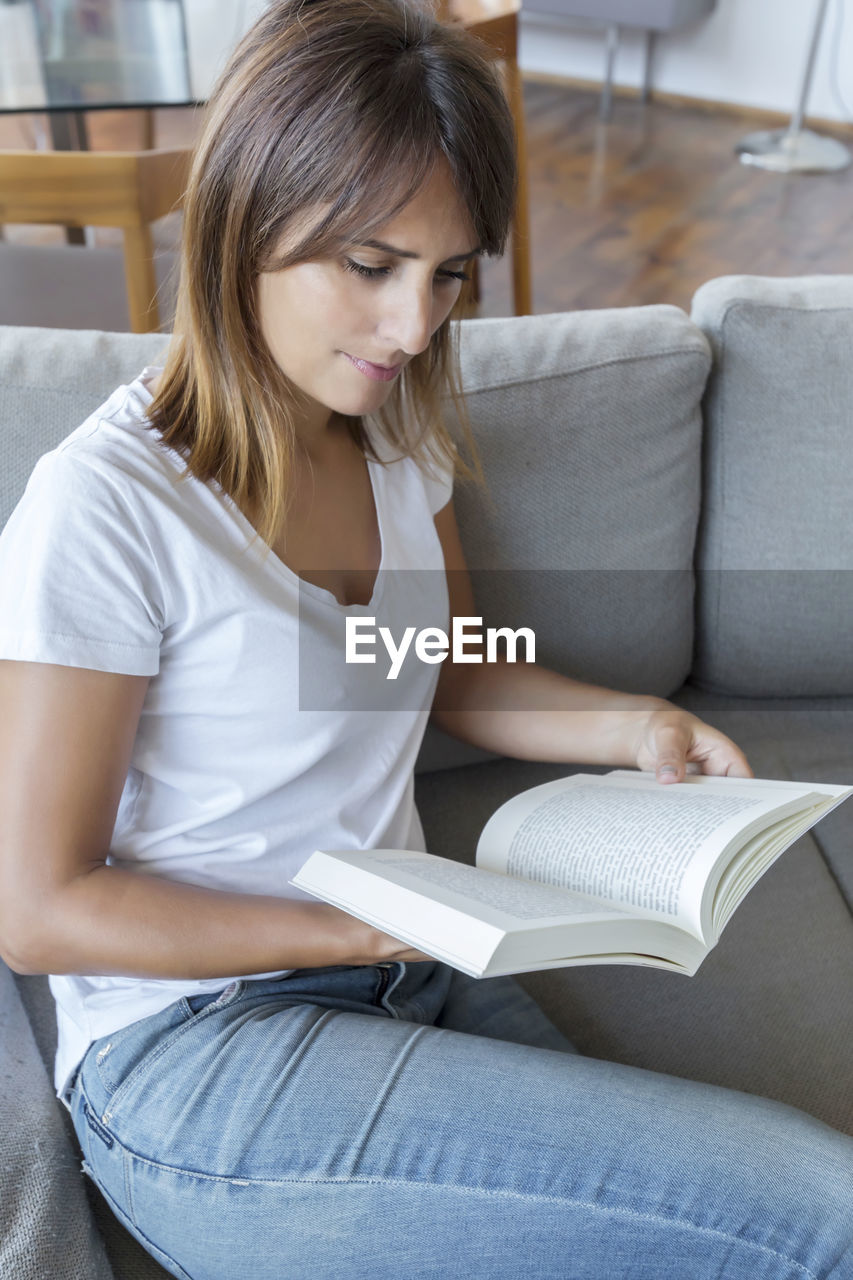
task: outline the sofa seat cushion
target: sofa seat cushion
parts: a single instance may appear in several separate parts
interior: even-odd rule
[[[0,1275],[21,1280],[39,1280],[43,1277],[61,1277],[65,1280],[111,1280],[112,1274],[88,1205],[79,1158],[34,1039],[11,972],[0,961],[0,1132],[2,1136],[2,1169],[0,1173]]]
[[[850,785],[853,778],[853,698],[796,698],[784,699],[724,698],[687,685],[674,700],[728,734],[744,749],[757,776],[808,782],[823,782]],[[853,914],[853,799],[834,810],[812,830],[811,837],[820,851],[850,910]]]
[[[720,941],[693,977],[631,966],[589,966],[527,974],[520,979],[562,1031],[584,1054],[751,1092],[795,1105],[844,1131],[853,1134],[853,1102],[848,1085],[853,1074],[853,1026],[849,994],[853,984],[853,921],[820,845],[828,820],[795,844],[759,882],[729,922]],[[419,775],[415,791],[430,851],[471,864],[481,827],[499,803],[525,788],[573,772],[605,772],[582,765],[558,765],[502,760]],[[785,776],[769,753],[753,752],[757,774]],[[711,722],[725,721],[723,699],[706,711]],[[785,739],[784,715],[776,717],[777,738]]]

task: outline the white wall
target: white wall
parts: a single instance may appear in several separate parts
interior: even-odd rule
[[[655,84],[660,90],[692,97],[791,112],[797,100],[818,0],[718,0],[717,7],[710,17],[694,27],[658,38],[655,65]],[[604,73],[604,43],[602,34],[523,14],[520,62],[523,69],[588,80],[600,80]],[[819,48],[807,114],[834,120],[853,120],[853,0],[830,0]],[[643,39],[638,33],[623,29],[614,82],[635,87],[642,83]],[[842,106],[832,88],[836,59],[841,92],[849,106]]]

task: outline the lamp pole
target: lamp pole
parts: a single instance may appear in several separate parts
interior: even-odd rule
[[[821,135],[803,127],[805,111],[810,91],[818,48],[829,0],[818,0],[809,48],[796,108],[787,129],[753,132],[738,142],[735,150],[742,163],[777,172],[824,172],[842,169],[851,162],[851,154],[847,147],[837,140]]]

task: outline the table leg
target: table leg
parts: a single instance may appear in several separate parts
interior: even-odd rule
[[[71,110],[60,112],[49,112],[48,116],[53,148],[57,150],[88,150],[88,137],[84,112]],[[67,243],[82,245],[86,243],[85,229],[81,227],[66,227],[65,231]]]

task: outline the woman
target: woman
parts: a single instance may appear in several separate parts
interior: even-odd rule
[[[171,1274],[183,1277],[487,1277],[838,1276],[852,1273],[850,1141],[801,1114],[768,1102],[579,1057],[512,980],[473,982],[335,909],[297,895],[287,882],[314,847],[424,847],[412,796],[412,769],[427,717],[468,742],[524,758],[635,765],[677,782],[689,763],[711,773],[750,774],[744,755],[723,735],[663,701],[589,688],[534,667],[419,664],[375,709],[357,709],[360,669],[325,680],[346,616],[421,607],[436,621],[473,612],[450,497],[455,451],[440,421],[439,396],[455,383],[448,325],[469,260],[503,250],[515,189],[511,121],[491,71],[468,41],[403,0],[277,0],[235,52],[211,104],[187,195],[181,302],[167,364],[122,388],[38,467],[0,542],[3,630],[0,670],[1,931],[3,956],[20,972],[51,972],[59,1025],[56,1089],[71,1112],[90,1173],[119,1217]]]

